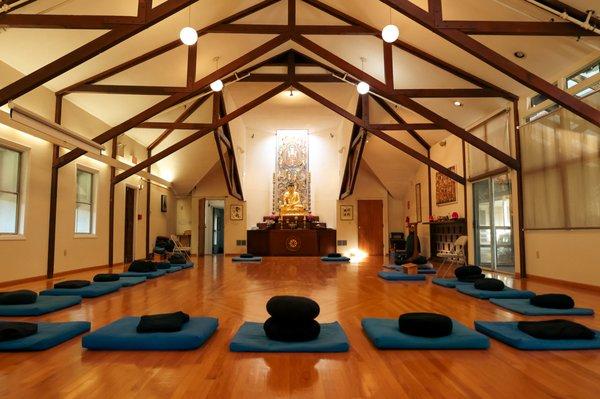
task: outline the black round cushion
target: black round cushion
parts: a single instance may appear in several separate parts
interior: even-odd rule
[[[169,257],[169,263],[172,264],[184,264],[186,263],[186,259],[184,255],[180,254],[175,254]]]
[[[66,280],[68,281],[64,281],[54,284],[54,288],[73,289],[77,289],[89,286],[90,285],[90,281],[84,280]]]
[[[594,331],[581,324],[573,322],[569,320],[555,319],[556,320],[536,321],[519,321],[517,326],[519,330],[533,337],[541,339],[585,339],[589,340],[594,339],[596,335]]]
[[[134,260],[130,265],[128,269],[128,271],[133,272],[140,272],[144,273],[151,272],[155,272],[157,269],[156,265],[154,262],[146,260]]]
[[[477,281],[478,280],[486,278],[484,274],[480,274],[478,275],[470,275],[456,278],[461,282],[466,282],[473,283]]]
[[[117,274],[98,274],[94,276],[93,281],[96,282],[109,282],[118,281],[121,277]]]
[[[240,255],[240,258],[248,259],[249,258],[253,258],[254,256],[254,255],[249,253],[245,253]]]
[[[275,318],[294,323],[312,320],[318,316],[320,312],[320,308],[316,301],[309,298],[297,296],[273,296],[267,303],[266,308],[268,313]]]
[[[403,333],[410,335],[431,338],[449,336],[452,332],[453,324],[450,318],[444,315],[433,313],[408,313],[400,315],[399,319],[399,330]]]
[[[167,262],[154,262],[157,270],[161,270],[170,269],[171,267],[171,263]]]
[[[501,280],[493,278],[483,278],[475,281],[474,286],[476,289],[488,291],[502,291],[505,287],[504,283]]]
[[[413,263],[417,264],[418,265],[422,265],[427,263],[427,259],[425,256],[419,255],[413,259]]]
[[[320,333],[320,324],[315,320],[309,320],[299,323],[293,323],[273,317],[271,317],[264,323],[263,328],[267,337],[272,340],[287,342],[302,342],[317,339]]]
[[[544,294],[540,295],[537,295],[529,300],[532,305],[544,308],[557,309],[570,309],[574,308],[575,304],[574,300],[570,296],[563,294]]]
[[[339,253],[330,253],[326,256],[332,258],[339,258],[343,256]]]
[[[462,266],[455,269],[455,276],[460,279],[461,278],[469,276],[478,275],[482,274],[482,270],[480,267],[476,266]]]
[[[0,305],[12,305],[31,304],[36,302],[38,295],[36,292],[28,290],[18,290],[15,291],[0,293]]]

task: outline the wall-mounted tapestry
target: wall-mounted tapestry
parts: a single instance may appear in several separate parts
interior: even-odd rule
[[[278,212],[283,202],[283,196],[290,184],[294,185],[296,190],[300,196],[300,201],[306,211],[310,211],[311,207],[310,192],[309,151],[308,130],[278,130],[276,136],[276,165],[273,180],[273,195],[272,208],[273,212]]]
[[[456,186],[456,182],[440,172],[436,172],[436,205],[443,205],[453,203],[457,201]],[[447,169],[454,172],[456,168],[455,166],[452,166]]]

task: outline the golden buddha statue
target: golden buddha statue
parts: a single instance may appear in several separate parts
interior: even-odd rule
[[[294,184],[289,184],[286,191],[283,195],[282,202],[280,208],[281,215],[304,215],[307,213],[304,206],[302,205],[299,192],[298,193]]]

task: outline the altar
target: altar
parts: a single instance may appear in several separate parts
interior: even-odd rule
[[[258,256],[324,256],[329,253],[336,252],[336,230],[332,229],[268,229],[264,230],[248,230],[247,237],[248,252]]]

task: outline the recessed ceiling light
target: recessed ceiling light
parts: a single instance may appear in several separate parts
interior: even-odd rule
[[[526,57],[526,54],[524,52],[520,51],[516,51],[515,53],[514,51],[514,56],[517,58],[522,59]]]
[[[463,106],[463,103],[459,101],[454,101],[453,105],[457,107],[459,107]]]

